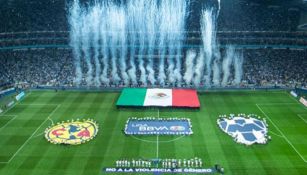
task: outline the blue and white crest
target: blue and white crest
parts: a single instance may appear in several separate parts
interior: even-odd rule
[[[247,145],[251,145],[255,143],[262,144],[268,143],[267,142],[267,131],[268,133],[267,125],[265,121],[266,120],[261,120],[251,117],[247,117],[243,114],[238,116],[225,117],[227,116],[220,117],[217,121],[218,124],[221,129],[226,133],[232,137],[237,143],[241,143]]]

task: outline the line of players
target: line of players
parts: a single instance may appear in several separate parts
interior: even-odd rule
[[[150,160],[145,160],[139,159],[135,160],[133,159],[131,160],[124,159],[120,160],[117,160],[116,163],[116,167],[140,167],[145,168],[145,167],[149,168],[152,167],[152,161]]]
[[[160,161],[162,166],[162,168],[199,168],[203,166],[203,163],[201,159],[197,157],[190,159],[163,159]]]
[[[122,167],[133,168],[137,167],[144,168],[158,167],[167,168],[201,168],[203,165],[203,163],[201,159],[197,157],[190,159],[159,159],[158,161],[156,160],[147,160],[139,159],[133,160],[135,159],[130,160],[126,159],[118,160],[116,162],[116,167]]]

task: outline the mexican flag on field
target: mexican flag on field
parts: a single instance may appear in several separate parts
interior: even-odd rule
[[[198,98],[196,90],[188,89],[167,89],[155,88],[151,89],[141,88],[124,88],[117,102],[117,106],[150,106],[173,107],[184,107],[199,108],[200,104]]]

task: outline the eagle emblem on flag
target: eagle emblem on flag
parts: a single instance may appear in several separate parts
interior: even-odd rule
[[[157,92],[159,93],[155,93],[154,95],[150,96],[155,99],[160,99],[169,98],[169,96],[165,93],[161,92]]]

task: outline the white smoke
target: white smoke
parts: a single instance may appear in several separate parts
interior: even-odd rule
[[[190,85],[193,77],[194,75],[194,62],[197,54],[196,54],[195,50],[188,50],[186,55],[185,66],[186,71],[185,72],[184,77],[183,77],[187,85]]]
[[[90,21],[93,21],[87,25],[90,25],[90,29],[91,31],[95,31],[98,30],[98,32],[93,32],[92,34],[93,38],[92,43],[93,41],[94,52],[95,70],[95,84],[96,86],[100,86],[101,84],[100,79],[101,69],[101,65],[98,58],[100,53],[99,54],[100,46],[99,41],[100,37],[100,33],[99,31],[101,24],[100,25],[100,20],[95,20],[101,18],[101,9],[99,5],[98,3],[97,5],[93,7],[92,11],[90,13]]]
[[[213,9],[211,8],[210,8],[202,11],[201,22],[201,33],[203,44],[203,48],[206,59],[206,64],[205,62],[206,67],[205,84],[208,86],[212,85],[211,84],[211,78],[213,53],[218,51],[216,48],[216,33],[215,29],[216,23],[216,17]]]
[[[197,55],[194,50],[186,53],[185,71],[183,76],[182,67],[182,50],[185,39],[185,26],[189,1],[179,0],[130,0],[120,3],[116,3],[112,1],[97,2],[89,5],[81,6],[79,1],[75,0],[72,4],[69,11],[70,37],[70,44],[73,50],[76,77],[74,82],[79,86],[82,82],[82,78],[85,77],[87,85],[116,84],[123,83],[125,86],[130,84],[135,85],[139,82],[146,86],[148,82],[152,85],[159,84],[162,86],[168,84],[180,86],[183,78],[187,84],[193,83],[198,86],[204,81],[207,86],[211,86],[212,81],[215,86],[228,84],[232,69],[234,72],[234,83],[239,84],[242,78],[242,72],[243,56],[226,56],[221,62],[219,54],[219,49],[216,38],[216,27],[217,19],[220,9],[220,0],[217,0],[218,4],[218,11],[212,8],[204,9],[201,15],[201,34],[203,46]],[[195,62],[195,65],[187,65],[189,61]],[[154,54],[158,54],[158,60],[155,60]],[[234,69],[230,68],[234,61]],[[86,71],[86,75],[81,74]]]
[[[109,63],[108,65],[109,59],[109,51],[108,46],[109,48],[108,32],[106,31],[109,31],[109,26],[107,22],[109,12],[109,8],[104,4],[103,5],[102,3],[101,8],[106,10],[102,11],[101,18],[101,27],[99,33],[100,33],[102,46],[101,50],[102,62],[103,68],[101,77],[101,81],[106,85],[110,83],[110,79],[108,77]]]
[[[158,14],[157,14],[159,18],[158,19],[159,28],[158,33],[159,33],[158,46],[158,53],[160,58],[159,63],[159,68],[158,66],[159,71],[158,75],[158,79],[160,86],[164,86],[165,84],[166,77],[165,70],[165,62],[166,54],[167,48],[166,50],[167,44],[167,39],[168,39],[167,35],[168,27],[168,23],[164,22],[162,22],[168,19],[163,17],[169,16],[168,13],[167,8],[162,8],[165,7],[163,3],[165,3],[168,1],[161,1],[160,10]]]
[[[117,18],[118,27],[119,43],[120,41],[119,47],[120,45],[120,70],[122,78],[123,81],[125,85],[129,84],[129,77],[127,73],[126,56],[127,58],[127,46],[126,22],[126,16],[125,11],[123,7],[122,6],[119,10]]]
[[[111,59],[111,66],[112,68],[111,73],[111,77],[114,84],[118,84],[120,80],[120,76],[119,78],[117,67],[118,63],[118,52],[120,48],[119,48],[121,41],[120,35],[119,34],[121,30],[122,24],[122,17],[121,19],[122,12],[120,7],[115,6],[109,11],[109,15],[108,15],[110,21],[109,22],[109,28],[110,32],[109,33],[110,37],[110,41]],[[118,19],[116,20],[110,20],[111,19]]]
[[[157,15],[158,11],[158,7],[155,0],[148,0],[148,2],[146,8],[147,10],[148,8],[148,13],[145,14],[146,20],[147,21],[146,26],[148,34],[147,33],[148,39],[148,55],[147,59],[148,65],[147,63],[146,69],[148,73],[148,80],[152,86],[153,85],[156,83],[155,75],[155,72],[153,68],[154,60],[154,56],[153,58],[157,36],[158,25],[156,25],[158,21]]]
[[[222,70],[223,68],[223,73],[222,86],[226,86],[229,82],[228,81],[231,74],[230,69],[231,64],[232,64],[235,52],[235,50],[233,46],[228,46],[226,49],[226,55],[223,61]]]
[[[144,63],[144,59],[146,43],[147,36],[146,32],[147,30],[146,25],[146,21],[144,21],[144,16],[146,15],[143,13],[149,9],[145,9],[146,5],[146,4],[148,0],[132,0],[129,2],[133,1],[137,3],[135,6],[136,14],[134,17],[135,17],[136,27],[135,29],[137,30],[138,34],[139,45],[138,56],[139,69],[141,74],[140,76],[140,80],[144,86],[147,86],[146,73],[146,71]]]
[[[219,59],[215,59],[213,63],[213,82],[214,86],[220,86],[220,66]]]
[[[185,38],[185,34],[184,30],[185,28],[185,24],[187,12],[188,1],[177,0],[173,6],[175,7],[171,8],[175,10],[176,11],[172,13],[176,14],[174,17],[173,21],[175,22],[175,25],[171,25],[178,31],[174,31],[175,33],[175,38],[172,44],[173,44],[176,46],[175,57],[176,62],[174,72],[175,79],[178,83],[177,82],[177,86],[179,86],[181,85],[182,77],[181,72],[180,72],[182,68],[181,61],[181,56],[182,44]]]
[[[220,0],[216,0],[218,1],[218,9],[217,16],[219,16],[220,8],[221,10],[221,5]]]
[[[82,44],[82,49],[84,56],[85,61],[87,66],[86,83],[91,86],[93,82],[92,83],[93,75],[93,70],[91,60],[92,60],[91,57],[90,46],[91,48],[91,36],[92,34],[90,29],[90,25],[88,25],[91,21],[90,14],[87,13],[87,14],[83,16],[82,25],[82,30],[81,28],[82,34],[81,32]]]
[[[197,58],[195,69],[195,76],[193,80],[194,85],[197,87],[199,87],[202,79],[204,69],[205,59],[203,50],[201,49],[199,54]]]
[[[82,80],[81,58],[80,44],[80,40],[79,39],[81,34],[81,30],[80,15],[81,11],[78,0],[74,0],[74,1],[70,8],[69,12],[70,12],[69,16],[70,16],[69,20],[70,30],[70,46],[74,49],[72,49],[74,57],[74,61],[75,69],[76,76],[74,82],[75,80],[76,85],[80,85]]]
[[[174,4],[173,3],[178,0],[175,0],[171,1],[165,0],[163,1],[161,1],[161,9],[163,16],[161,17],[165,18],[161,20],[162,25],[166,26],[165,27],[165,31],[167,40],[166,46],[168,50],[168,56],[166,57],[167,65],[166,73],[167,73],[168,82],[172,85],[173,85],[175,81],[174,72],[174,67],[175,67],[174,63],[175,45],[174,46],[172,42],[174,42],[175,37],[175,33],[173,32],[177,31],[175,27],[176,23],[175,20],[172,20],[174,16],[177,16],[177,14],[175,15],[174,11],[172,8]]]
[[[235,85],[239,85],[242,79],[243,73],[243,53],[241,52],[236,52],[235,54],[234,65],[234,69],[235,73],[234,80]]]
[[[129,12],[127,15],[127,29],[130,35],[129,34],[130,46],[130,50],[129,61],[130,69],[128,69],[128,74],[130,77],[132,85],[136,85],[137,84],[136,67],[135,59],[136,51],[135,46],[137,42],[136,28],[137,26],[135,20],[136,22],[136,18],[135,18],[137,10],[137,6],[136,1],[129,1],[127,4],[127,11]]]

